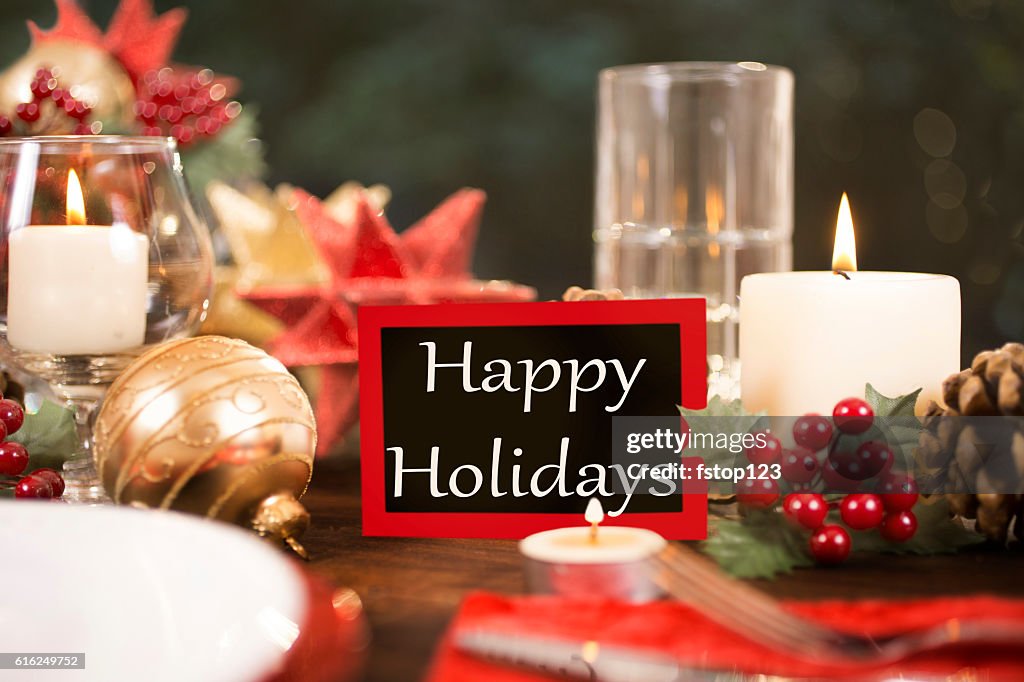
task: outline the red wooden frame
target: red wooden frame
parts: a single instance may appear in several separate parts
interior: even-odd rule
[[[381,356],[381,329],[398,327],[529,326],[674,324],[680,326],[680,352],[682,375],[680,381],[680,404],[691,409],[706,405],[706,342],[705,301],[701,299],[665,299],[657,300],[371,306],[359,307],[358,312],[363,536],[521,538],[538,531],[583,523],[580,514],[467,513],[457,512],[434,513],[388,512],[385,507],[385,464]],[[707,531],[706,483],[694,481],[684,483],[682,512],[630,513],[606,520],[606,525],[625,525],[649,528],[670,539],[703,539]]]

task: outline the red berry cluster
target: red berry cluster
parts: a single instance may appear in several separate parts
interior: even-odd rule
[[[26,498],[49,499],[58,498],[64,493],[65,483],[59,473],[49,468],[39,468],[26,475],[22,475],[29,463],[29,455],[25,447],[19,443],[5,440],[9,435],[19,431],[24,421],[24,411],[18,403],[8,399],[0,399],[0,477],[0,484],[8,488],[14,488],[15,498]]]
[[[199,138],[215,136],[241,112],[241,105],[236,101],[224,101],[228,94],[227,86],[217,80],[214,73],[209,69],[177,71],[169,66],[161,69],[148,72],[141,78],[137,87],[139,97],[135,104],[134,114],[143,126],[142,133],[146,135],[174,137],[183,147]]]
[[[58,124],[62,118],[64,124],[73,124],[72,135],[87,135],[97,133],[102,126],[97,122],[90,123],[86,121],[92,113],[92,109],[89,105],[73,96],[70,89],[61,87],[54,69],[40,68],[29,85],[33,100],[17,104],[15,111],[15,117],[23,122],[34,132],[47,131],[65,127]],[[9,135],[13,130],[13,119],[5,115],[0,115],[0,136]]]
[[[814,490],[848,493],[831,506],[839,509],[840,519],[849,529],[860,531],[878,529],[883,538],[892,542],[903,542],[911,538],[917,530],[917,519],[911,510],[918,498],[917,488],[912,478],[891,471],[895,456],[888,444],[871,433],[875,414],[867,402],[859,398],[847,398],[836,404],[831,419],[817,414],[806,415],[796,420],[792,430],[794,448],[786,449],[775,435],[764,433],[763,445],[747,449],[746,456],[753,465],[776,465],[787,488],[793,492],[785,496],[782,509],[786,517],[799,526],[811,530],[810,552],[818,562],[828,564],[844,561],[850,551],[850,535],[842,525],[825,523],[830,506],[824,495]],[[737,487],[737,501],[747,507],[772,508],[781,497],[779,481],[769,478],[742,480]],[[869,479],[877,479],[872,487],[868,483]],[[854,445],[844,444],[853,439]]]

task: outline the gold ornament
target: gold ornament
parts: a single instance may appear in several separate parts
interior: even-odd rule
[[[279,361],[243,341],[213,335],[161,344],[137,358],[112,385],[96,420],[94,457],[105,491],[116,503],[145,508],[173,509],[201,515],[255,529],[262,536],[288,543],[299,555],[306,556],[296,539],[308,524],[308,514],[297,500],[304,494],[311,476],[316,440],[315,422],[309,400],[297,382]]]
[[[71,40],[48,40],[34,43],[27,53],[0,74],[0,112],[12,115],[17,104],[34,100],[29,86],[39,68],[50,68],[57,79],[69,89],[74,97],[92,107],[94,118],[112,124],[117,128],[129,129],[132,125],[134,117],[135,90],[127,72],[108,52],[98,47]],[[50,132],[69,132],[74,120],[63,116],[54,118],[67,126],[68,131],[55,130]]]
[[[276,318],[248,302],[239,298],[236,293],[238,270],[233,266],[216,266],[214,274],[214,290],[211,300],[209,312],[200,329],[201,334],[226,336],[233,338],[239,338],[262,348],[275,336],[284,330],[284,325]]]

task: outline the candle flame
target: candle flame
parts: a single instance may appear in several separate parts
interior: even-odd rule
[[[85,204],[81,185],[75,171],[71,168],[68,175],[66,203],[66,223],[69,225],[86,225]]]
[[[832,265],[832,270],[836,272],[853,272],[857,270],[856,249],[855,235],[850,207],[847,195],[844,191],[842,196],[837,218]]]
[[[590,499],[585,511],[585,521],[591,524],[600,524],[604,519],[605,515],[600,500],[595,497]]]

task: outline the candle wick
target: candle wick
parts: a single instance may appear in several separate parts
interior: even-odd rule
[[[847,280],[851,280],[849,274],[845,271],[840,270],[836,270],[832,272],[834,273],[833,274],[840,276]]]
[[[599,523],[592,523],[589,533],[589,539],[590,543],[595,544],[597,543],[597,539]]]

